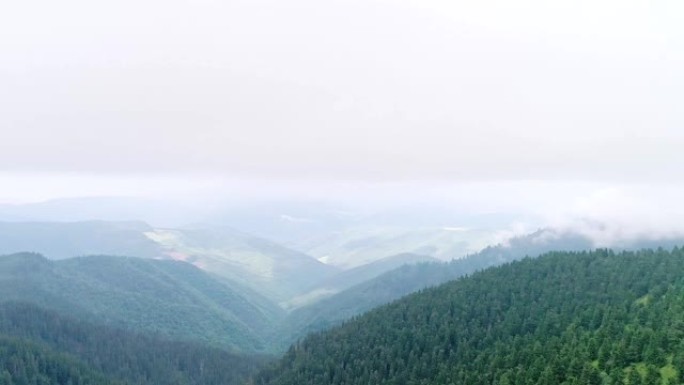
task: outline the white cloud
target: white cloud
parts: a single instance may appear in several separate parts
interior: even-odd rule
[[[637,239],[664,239],[684,236],[684,207],[681,203],[681,197],[684,192],[684,186],[680,184],[665,184],[652,186],[632,185],[601,189],[591,192],[569,204],[567,208],[558,210],[549,223],[557,229],[573,231],[588,236],[600,247],[611,246]]]

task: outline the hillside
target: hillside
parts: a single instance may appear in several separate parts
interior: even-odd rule
[[[71,383],[93,384],[98,382],[91,379],[85,380],[79,379],[87,375],[101,382],[106,377],[107,381],[144,385],[186,384],[191,385],[218,384],[243,384],[245,380],[266,362],[266,357],[237,355],[218,349],[191,343],[168,341],[149,335],[144,335],[76,320],[31,305],[19,303],[5,303],[0,306],[0,375],[0,384],[4,384],[2,378],[3,365],[14,378],[14,384],[33,383],[20,381],[21,373],[38,371],[45,367],[55,367],[66,374],[55,373],[55,369],[48,373],[36,374],[55,379],[62,379],[67,375],[74,378]],[[36,360],[36,354],[42,360],[56,360],[57,364],[39,364],[37,368],[30,368]],[[11,358],[12,354],[18,355],[28,368],[21,370],[16,367],[16,358]],[[2,361],[8,353],[10,358]],[[14,368],[8,365],[11,361]]]
[[[174,339],[189,340],[241,351],[261,351],[268,348],[264,339],[269,334],[276,320],[282,317],[281,309],[247,288],[214,277],[191,265],[183,262],[106,256],[83,257],[51,262],[38,254],[16,254],[0,257],[0,297],[4,301],[21,301],[31,303],[63,313],[77,315],[83,319],[144,332],[154,333]]]
[[[684,382],[684,330],[681,319],[684,309],[684,252],[679,249],[669,252],[661,250],[617,253],[605,250],[577,253],[559,252],[486,270],[456,281],[409,296],[392,304],[379,308],[330,331],[312,335],[293,347],[277,365],[257,376],[256,384],[432,384],[652,384]]]
[[[507,244],[488,247],[476,254],[449,262],[430,262],[406,264],[373,278],[361,282],[351,287],[305,306],[295,309],[288,316],[279,332],[281,348],[285,348],[293,342],[311,332],[327,329],[355,316],[419,290],[444,283],[489,267],[495,266],[529,256],[535,257],[551,250],[587,250],[591,248],[591,242],[586,238],[573,234],[558,234],[548,230],[541,230],[529,235],[511,239]],[[358,270],[364,270],[375,265],[375,263],[340,273],[341,275]]]
[[[307,244],[302,245],[302,250],[328,264],[345,269],[349,269],[371,263],[386,256],[408,253],[429,256],[437,259],[448,260],[470,254],[488,245],[491,241],[494,231],[490,230],[479,230],[457,227],[452,228],[444,227],[424,227],[408,226],[404,227],[390,226],[357,226],[334,232],[318,239],[312,240]]]
[[[408,253],[396,254],[364,265],[342,271],[322,280],[315,286],[313,290],[292,299],[287,302],[285,307],[289,309],[294,309],[311,304],[355,286],[367,281],[371,280],[387,272],[398,268],[402,266],[428,262],[437,262],[437,260],[431,257]]]
[[[0,385],[28,384],[59,385],[65,384],[80,385],[116,385],[120,383],[107,378],[103,375],[92,370],[65,354],[53,351],[34,344],[0,335]]]
[[[285,301],[307,292],[320,281],[337,273],[338,269],[320,262],[308,255],[285,247],[273,242],[222,226],[195,226],[184,228],[156,228],[142,222],[85,221],[81,222],[0,222],[0,255],[24,252],[37,252],[51,259],[62,259],[91,255],[111,255],[148,258],[181,260],[192,264],[210,273],[218,275],[248,287],[277,302]]]
[[[326,265],[307,255],[280,245],[265,239],[245,234],[227,227],[202,226],[180,229],[154,229],[144,234],[161,247],[168,258],[189,262],[205,270],[241,283],[279,302],[287,300],[294,296],[304,293],[317,283],[336,273],[336,268]]]
[[[527,256],[534,257],[550,251],[580,251],[595,248],[592,240],[581,234],[548,228],[530,234],[513,238],[502,244],[487,247],[477,253],[447,262],[426,261],[426,263],[410,263],[365,280],[349,280],[356,284],[344,290],[321,290],[317,300],[294,309],[286,320],[280,334],[285,347],[310,332],[326,329],[350,318],[424,288],[435,286],[484,269],[520,259]],[[629,242],[622,242],[619,249],[632,250],[662,246],[670,248],[684,243],[680,238],[655,239],[634,239]],[[357,271],[364,273],[385,260],[380,261],[342,272],[327,281],[329,282]],[[324,282],[320,287],[326,287]]]

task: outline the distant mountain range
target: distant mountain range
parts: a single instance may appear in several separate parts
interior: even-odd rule
[[[89,221],[85,222],[0,222],[0,255],[21,252],[34,252],[39,253],[51,259],[63,259],[96,254],[130,256],[146,258],[160,258],[164,256],[162,247],[149,239],[144,233],[154,231],[152,227],[142,222],[122,222]]]
[[[155,229],[145,232],[145,236],[161,248],[165,257],[188,262],[205,270],[241,283],[279,302],[288,300],[307,291],[318,282],[335,274],[339,269],[320,262],[305,254],[264,239],[246,234],[224,227],[193,227],[181,229]]]
[[[334,235],[335,241],[310,241],[311,251],[327,254],[329,258],[321,258],[325,263],[309,255],[263,238],[241,232],[226,226],[196,225],[179,228],[159,228],[140,222],[85,221],[81,222],[0,222],[0,255],[26,251],[39,253],[51,259],[65,259],[70,257],[104,254],[159,259],[183,260],[209,272],[247,286],[287,308],[299,307],[336,293],[402,265],[419,261],[436,260],[435,255],[445,259],[447,255],[462,256],[472,245],[475,232],[463,229],[428,228],[420,230],[393,229],[377,230],[363,238],[364,231],[357,229]],[[485,231],[480,236],[486,238]]]
[[[310,305],[362,283],[373,279],[387,272],[398,268],[402,266],[428,262],[437,262],[438,260],[431,257],[409,253],[400,254],[383,258],[370,263],[336,273],[328,278],[320,281],[311,291],[291,299],[283,304],[286,309],[291,310]]]
[[[403,227],[389,226],[383,227],[361,226],[335,232],[325,237],[311,240],[301,246],[302,250],[326,263],[344,269],[348,269],[369,264],[383,257],[406,253],[422,255],[446,261],[474,253],[490,244],[494,231],[485,229],[472,229],[464,227]]]
[[[413,253],[448,260],[476,252],[496,241],[498,232],[523,219],[520,214],[493,213],[477,214],[448,210],[441,207],[406,207],[389,210],[354,207],[326,202],[287,200],[279,202],[231,204],[205,203],[190,205],[169,201],[119,197],[92,197],[51,200],[45,202],[15,205],[0,204],[0,221],[23,222],[86,222],[95,220],[118,222],[144,221],[156,229],[186,229],[194,227],[222,229],[234,229],[260,239],[265,239],[289,249],[298,251],[342,269],[351,268],[400,253]],[[205,224],[201,226],[187,226],[196,223]],[[526,222],[534,223],[533,219],[525,218]],[[43,254],[52,257],[48,251]]]
[[[306,292],[319,281],[335,274],[337,269],[300,252],[289,249],[272,242],[224,227],[203,227],[197,226],[181,229],[170,229],[154,228],[142,222],[120,222],[89,221],[85,222],[0,222],[0,255],[26,251],[40,253],[51,259],[63,259],[78,256],[104,254],[159,259],[169,259],[186,261],[209,272],[243,284],[279,302]]]
[[[535,257],[551,251],[580,251],[594,249],[594,244],[590,239],[579,234],[551,229],[543,229],[527,235],[510,239],[504,244],[488,247],[479,252],[461,259],[445,262],[427,261],[423,263],[404,264],[331,295],[323,296],[320,300],[295,309],[288,316],[278,334],[283,338],[281,348],[286,346],[309,333],[330,328],[367,311],[423,289],[439,285],[488,268],[501,265],[527,257]],[[638,250],[644,248],[662,247],[669,248],[684,245],[684,239],[673,238],[658,240],[635,240],[615,250]]]
[[[246,234],[227,227],[196,225],[180,229],[156,228],[141,222],[0,222],[0,254],[23,250],[43,252],[57,261],[51,261],[34,254],[15,254],[0,259],[0,292],[7,300],[26,301],[93,321],[159,333],[170,338],[202,341],[238,351],[278,351],[310,332],[326,329],[378,306],[394,301],[405,295],[485,269],[529,256],[534,257],[552,250],[563,251],[588,250],[594,247],[591,239],[573,232],[545,229],[486,248],[465,258],[444,262],[427,255],[405,253],[375,258],[368,263],[344,270],[323,263],[310,256],[265,239]],[[667,247],[681,243],[677,238],[655,241],[637,240],[623,246],[634,249],[659,244]],[[391,237],[377,243],[369,240],[355,244],[350,250],[373,248],[384,250]],[[399,236],[393,241],[399,245],[413,244]],[[98,256],[93,254],[127,255],[141,258]],[[442,230],[457,235],[466,230]]]
[[[0,222],[0,254],[23,250],[46,252],[51,258],[29,252],[0,255],[0,351],[25,366],[26,381],[30,382],[47,375],[37,361],[76,381],[109,384],[133,383],[142,385],[181,383],[202,385],[217,383],[242,384],[270,359],[260,354],[278,354],[315,331],[317,335],[348,321],[354,324],[360,315],[406,296],[496,266],[554,251],[592,250],[595,244],[587,237],[574,232],[548,228],[489,247],[466,257],[445,262],[428,255],[406,253],[370,258],[368,262],[343,269],[323,263],[309,255],[268,240],[221,226],[194,225],[176,229],[152,227],[142,222],[82,222]],[[393,250],[391,236],[362,241],[343,247],[352,252]],[[292,383],[287,361],[292,355],[292,349],[279,368],[253,379],[265,384]],[[620,246],[624,249],[684,244],[681,239],[635,240]],[[394,242],[400,249],[415,243],[412,235],[398,235]],[[433,230],[422,233],[431,243],[440,238],[447,245],[451,236],[430,238]],[[128,360],[131,355],[151,363],[149,367]],[[122,342],[108,351],[103,339]],[[223,375],[220,360],[232,366]],[[309,365],[309,358],[297,356],[296,361]],[[464,228],[440,231],[465,234]],[[154,373],[159,382],[150,381],[149,373]],[[131,370],[117,370],[122,364]],[[77,334],[80,327],[88,332]]]

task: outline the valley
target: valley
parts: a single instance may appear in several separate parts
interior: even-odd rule
[[[0,256],[0,294],[3,306],[0,333],[7,351],[37,360],[54,360],[74,377],[134,384],[161,384],[171,380],[195,385],[214,383],[243,384],[249,381],[266,384],[324,384],[350,381],[393,382],[391,375],[409,376],[390,366],[378,377],[377,368],[344,375],[346,368],[331,368],[326,380],[307,372],[305,361],[292,373],[287,360],[300,360],[296,355],[321,344],[315,339],[353,329],[365,337],[373,328],[351,326],[409,301],[419,301],[405,309],[422,313],[445,314],[438,306],[428,312],[419,298],[476,280],[481,276],[512,268],[524,259],[523,265],[576,263],[570,261],[619,258],[613,252],[573,253],[594,249],[588,237],[546,228],[447,262],[429,256],[407,253],[390,256],[344,270],[278,244],[231,229],[199,227],[180,230],[156,229],[138,222],[95,222],[73,223],[2,223],[14,243],[4,243],[4,249],[29,245],[27,229],[40,229],[31,236],[37,249],[74,250],[78,256],[94,250],[96,255],[48,258],[38,253],[17,253]],[[632,260],[655,254],[674,264],[680,259],[678,248],[671,255],[664,251],[638,253]],[[95,236],[115,235],[122,248],[109,241],[99,244]],[[141,361],[152,366],[133,366],[129,375],[117,369],[120,365],[139,365]],[[652,245],[646,240],[625,245],[626,250]],[[489,382],[493,378],[472,380],[466,372],[460,372],[461,381]],[[440,371],[432,367],[411,374],[420,377]],[[346,353],[332,341],[322,345],[342,354]],[[392,362],[407,353],[393,353],[382,360]],[[185,351],[185,356],[161,355],[159,348],[166,352]],[[101,350],[116,338],[116,351]],[[450,322],[467,321],[477,315],[463,315]],[[126,363],[126,355],[140,356],[140,361]],[[230,372],[220,373],[226,362],[233,362]],[[677,244],[678,239],[662,239],[660,244]],[[475,305],[463,297],[462,310]],[[331,354],[327,350],[313,353],[318,358]],[[138,257],[119,256],[130,249]],[[106,355],[109,366],[94,358]],[[493,375],[512,378],[513,371]],[[421,362],[451,357],[420,358]],[[439,346],[435,340],[419,346]],[[527,259],[550,253],[539,261]],[[31,368],[26,370],[40,376],[38,368]],[[629,260],[632,254],[620,254],[620,258]],[[511,285],[526,278],[509,279]],[[150,378],[144,376],[154,370],[158,371]],[[410,322],[416,328],[420,318]]]
[[[462,1],[430,0],[123,0],[10,0],[0,2],[0,385],[684,385],[684,131],[684,0]]]
[[[677,384],[684,381],[684,352],[681,317],[684,307],[684,254],[678,247],[671,252],[662,249],[616,253],[607,249],[579,253],[553,252],[534,260],[529,258],[479,272],[458,280],[408,296],[391,304],[377,308],[343,325],[321,333],[315,333],[293,345],[277,364],[257,376],[256,384],[394,384],[398,383],[473,384]]]

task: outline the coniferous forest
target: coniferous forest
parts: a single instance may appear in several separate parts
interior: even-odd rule
[[[436,287],[425,289],[352,319],[333,329],[314,333],[296,343],[280,358],[233,352],[195,342],[170,340],[163,336],[94,323],[25,302],[3,302],[0,306],[0,384],[192,384],[256,384],[260,385],[389,384],[403,385],[462,384],[523,384],[669,385],[684,384],[684,249],[617,252],[606,250],[587,252],[557,252],[489,268]]]
[[[684,173],[684,0],[614,0],[610,1],[288,0],[0,0],[0,385],[684,385]]]
[[[0,385],[14,385],[18,384],[27,385],[59,385],[63,384],[80,385],[113,385],[119,383],[109,379],[100,373],[94,371],[65,354],[57,353],[40,346],[16,339],[0,337]]]
[[[0,306],[0,377],[0,384],[103,384],[118,383],[146,385],[183,384],[241,384],[267,361],[266,356],[242,355],[195,343],[170,341],[153,335],[146,335],[80,321],[31,305],[20,303],[5,303]]]
[[[255,381],[258,385],[389,384],[397,385],[460,384],[593,384],[660,385],[684,383],[684,251],[676,247],[672,252],[663,250],[615,253],[609,250],[575,253],[551,253],[537,259],[528,259],[476,273],[468,277],[414,294],[363,315],[329,331],[311,335],[293,346],[278,363],[259,374]]]

